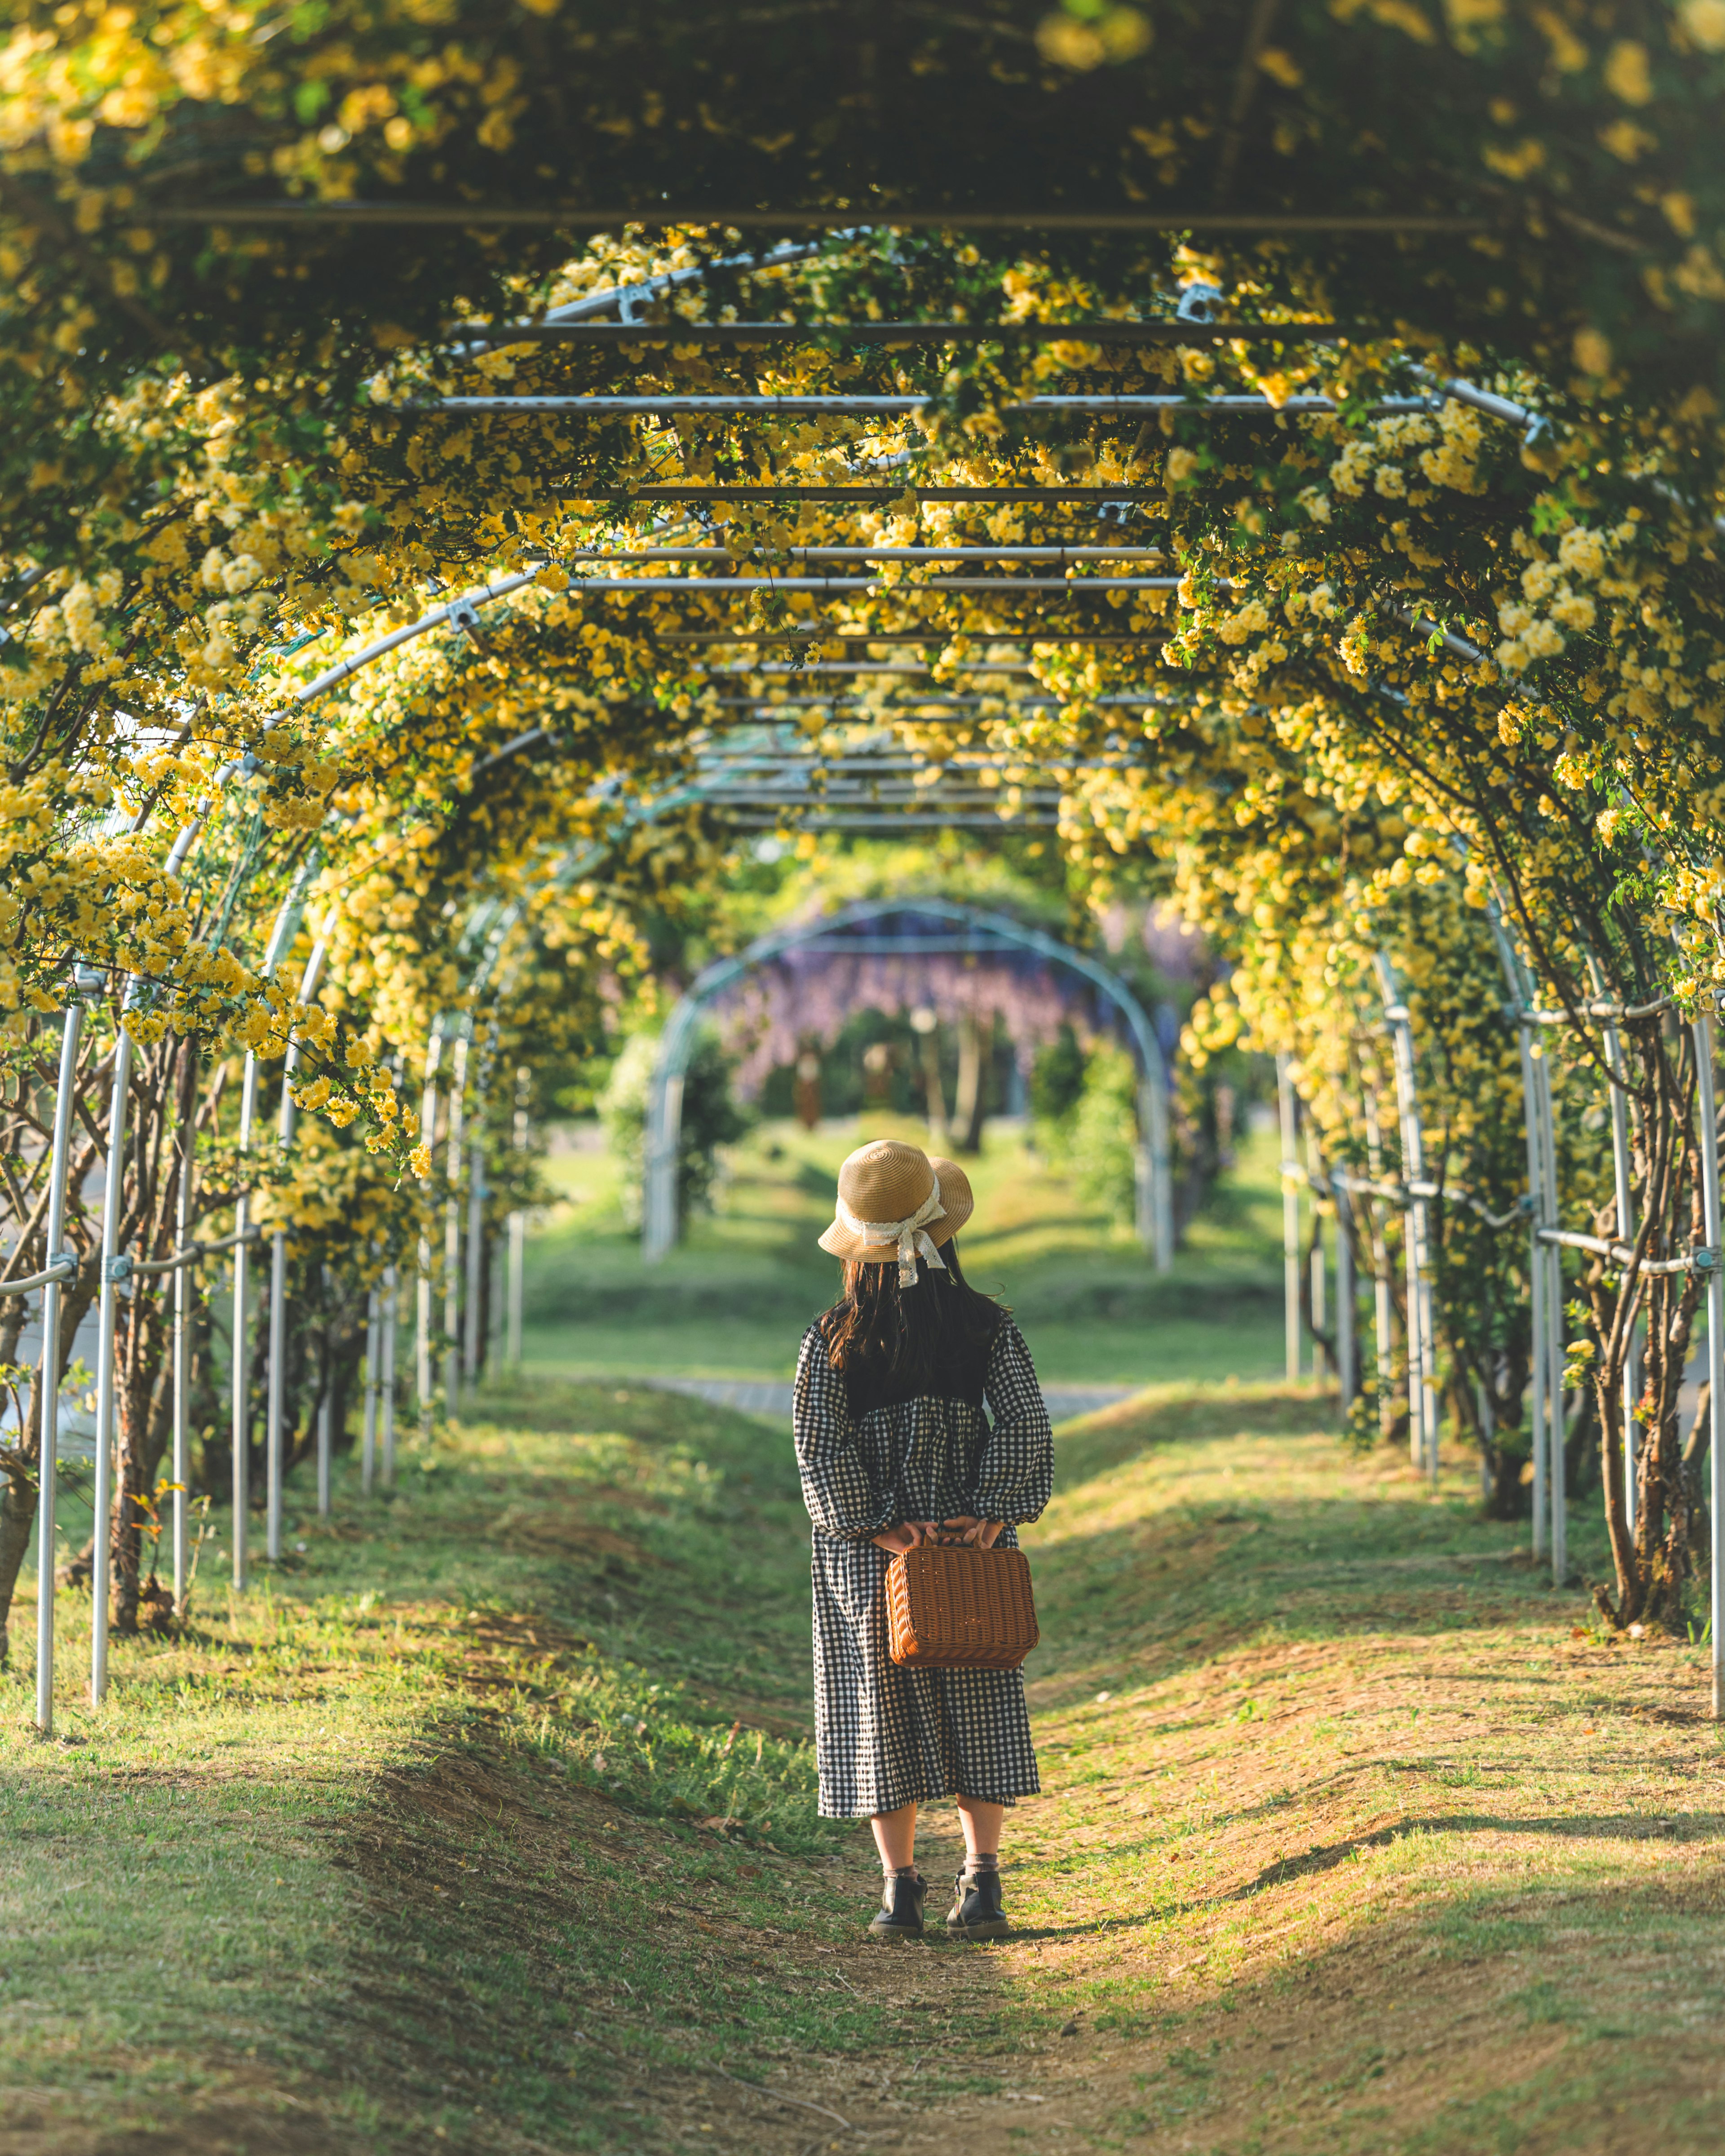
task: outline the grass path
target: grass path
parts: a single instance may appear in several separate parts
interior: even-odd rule
[[[262,2151],[748,2149],[1137,2150],[1414,2156],[1716,2149],[1725,2129],[1716,2030],[1725,2001],[1725,1778],[1697,1649],[1596,1640],[1578,1591],[1553,1594],[1504,1529],[1475,1519],[1461,1463],[1435,1498],[1387,1455],[1353,1460],[1298,1388],[1167,1388],[1062,1431],[1056,1502],[1029,1537],[1046,1643],[1031,1665],[1046,1792],[1011,1822],[1009,1900],[1022,1934],[993,1947],[872,1947],[859,1935],[874,1883],[864,1831],[814,1818],[808,1734],[806,1546],[783,1434],[684,1397],[534,1382],[408,1470],[399,1494],[295,1525],[305,1555],[248,1599],[210,1595],[193,1637],[121,1647],[111,1702],[97,1713],[75,1704],[78,1605],[66,1597],[64,1737],[46,1747],[29,1735],[28,1671],[0,1690],[0,2156],[262,2156]],[[933,1812],[922,1855],[937,1881],[952,1868],[955,1820]]]

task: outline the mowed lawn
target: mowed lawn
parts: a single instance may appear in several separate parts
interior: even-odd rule
[[[831,1219],[838,1168],[847,1152],[868,1138],[891,1135],[927,1144],[922,1123],[875,1116],[805,1131],[793,1121],[767,1122],[726,1154],[714,1209],[691,1219],[684,1243],[658,1265],[645,1267],[621,1209],[619,1172],[593,1124],[567,1126],[545,1168],[557,1197],[528,1243],[526,1351],[529,1367],[560,1376],[665,1375],[789,1377],[806,1324],[837,1295],[839,1268],[816,1245]],[[1283,1370],[1278,1147],[1268,1132],[1246,1137],[1236,1163],[1186,1232],[1172,1274],[1158,1276],[1131,1229],[1053,1168],[1015,1127],[991,1127],[980,1157],[966,1164],[978,1204],[961,1244],[968,1278],[1011,1304],[1050,1382],[1134,1385],[1177,1379],[1267,1378]]]
[[[1605,1645],[1579,1587],[1553,1591],[1510,1528],[1476,1518],[1470,1464],[1457,1458],[1434,1496],[1389,1452],[1352,1455],[1307,1389],[1169,1386],[1060,1432],[1056,1502],[1028,1537],[1045,1638],[1029,1668],[1047,1790],[1009,1821],[1008,1897],[1021,1935],[999,1945],[875,1947],[861,1936],[875,1883],[865,1829],[814,1817],[808,1686],[806,1544],[786,1433],[679,1396],[530,1379],[407,1466],[398,1492],[364,1503],[344,1480],[333,1525],[294,1517],[304,1557],[239,1600],[212,1586],[186,1640],[121,1645],[104,1709],[78,1702],[83,1604],[64,1595],[62,1740],[32,1736],[28,1667],[0,1696],[0,2156],[401,2150],[1144,2149],[1455,2156],[1717,2148],[1725,2132],[1717,2030],[1725,2004],[1725,1781],[1699,1648],[1669,1640]],[[934,1810],[922,1851],[938,1896],[956,1859],[955,1815]],[[1600,1562],[1590,1517],[1577,1516],[1579,1563]]]

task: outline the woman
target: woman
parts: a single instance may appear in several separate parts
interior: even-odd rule
[[[1025,1344],[1004,1309],[964,1282],[954,1238],[973,1209],[968,1181],[956,1164],[896,1141],[877,1141],[852,1153],[840,1169],[835,1219],[819,1242],[845,1263],[843,1297],[805,1335],[797,1374],[793,1430],[805,1499],[814,1527],[814,1620],[818,1758],[822,1816],[870,1818],[884,1875],[882,1901],[870,1931],[887,1938],[922,1933],[927,1884],[915,1866],[917,1804],[942,1796],[957,1798],[968,1853],[946,1925],[949,1934],[978,1939],[1006,1935],[998,1860],[1004,1806],[1040,1788],[1019,1671],[901,1667],[890,1659],[885,1584],[890,1559],[947,1528],[970,1544],[1015,1546],[1014,1524],[1035,1520],[1051,1494],[1050,1424]]]

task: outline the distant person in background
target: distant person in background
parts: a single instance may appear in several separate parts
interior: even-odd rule
[[[839,1172],[836,1217],[819,1245],[844,1261],[844,1296],[805,1335],[795,1382],[794,1436],[805,1501],[814,1525],[814,1632],[819,1809],[823,1817],[870,1817],[884,1873],[882,1903],[870,1928],[876,1937],[921,1935],[927,1886],[914,1862],[918,1804],[950,1796],[958,1806],[968,1851],[946,1929],[970,1939],[1005,1936],[999,1859],[1005,1806],[1040,1789],[1019,1670],[901,1667],[891,1660],[885,1585],[890,1558],[946,1530],[981,1547],[1015,1546],[1014,1525],[1035,1520],[1052,1492],[1052,1445],[1050,1420],[1026,1346],[1006,1310],[964,1281],[954,1238],[974,1208],[969,1182],[957,1164],[897,1141],[877,1141],[850,1154]]]

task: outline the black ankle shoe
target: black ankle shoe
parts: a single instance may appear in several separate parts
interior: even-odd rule
[[[949,1936],[975,1940],[1009,1937],[1011,1927],[1003,1911],[1001,1876],[998,1870],[974,1871],[968,1867],[956,1876],[954,1903],[945,1921]]]
[[[882,1907],[875,1914],[869,1927],[869,1935],[878,1938],[919,1938],[924,1932],[923,1908],[928,1883],[918,1874],[913,1876],[895,1876],[883,1879]]]

